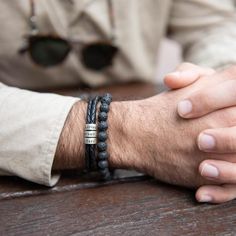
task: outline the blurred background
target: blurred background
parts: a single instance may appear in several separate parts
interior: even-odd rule
[[[181,64],[182,59],[181,54],[182,52],[180,46],[174,41],[166,38],[162,40],[160,48],[159,53],[157,56],[157,60],[156,77],[158,84],[161,83],[163,83],[163,79],[166,74],[173,71],[180,62]]]

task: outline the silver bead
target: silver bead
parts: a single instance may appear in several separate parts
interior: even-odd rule
[[[97,139],[95,138],[85,138],[84,140],[86,145],[87,144],[92,145],[93,144],[97,144]]]
[[[96,131],[97,129],[97,125],[95,124],[86,124],[85,129],[87,131]]]
[[[97,136],[97,131],[88,131],[86,130],[84,134],[85,136],[85,138],[96,138]]]

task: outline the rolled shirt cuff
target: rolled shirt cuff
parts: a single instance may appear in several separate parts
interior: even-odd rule
[[[79,99],[77,98],[63,96],[52,94],[43,94],[5,86],[2,86],[0,90],[0,123],[1,127],[0,142],[0,174],[15,175],[30,181],[47,186],[52,186],[56,184],[59,178],[59,174],[52,174],[52,168],[53,162],[59,138],[66,119],[72,107]]]

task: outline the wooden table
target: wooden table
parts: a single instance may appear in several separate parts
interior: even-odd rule
[[[236,235],[236,201],[231,202],[219,205],[201,204],[196,203],[194,196],[194,191],[161,183],[146,176],[135,174],[128,172],[118,172],[115,179],[106,183],[92,182],[84,179],[75,172],[64,172],[58,185],[51,189],[27,182],[16,177],[0,177],[0,235],[31,235],[29,236],[39,235],[140,235]],[[128,94],[137,97],[145,97],[153,94],[158,91],[151,85],[138,85],[136,84],[126,88]],[[106,89],[114,92],[118,100],[120,97],[118,91],[120,87]],[[121,94],[124,96],[124,89]],[[129,99],[130,95],[125,98]]]

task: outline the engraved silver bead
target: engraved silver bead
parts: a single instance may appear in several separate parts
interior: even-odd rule
[[[85,143],[85,144],[92,145],[93,144],[97,144],[97,139],[95,138],[86,138],[84,139]]]
[[[88,131],[96,131],[97,129],[97,125],[95,124],[86,124],[85,126],[85,130]]]
[[[97,131],[88,131],[86,130],[84,134],[85,136],[85,138],[96,138],[97,136]]]

